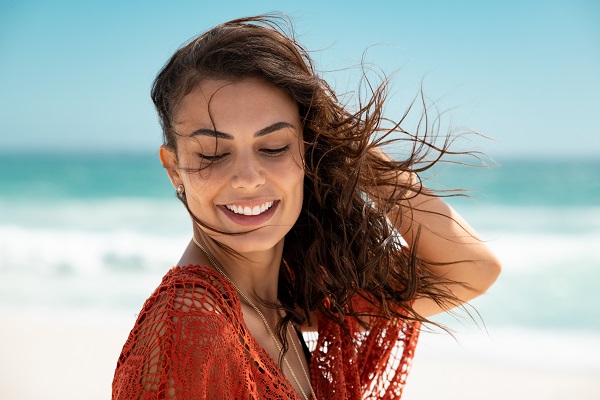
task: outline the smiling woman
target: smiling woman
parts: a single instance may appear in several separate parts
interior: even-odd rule
[[[191,215],[198,217],[197,237],[208,235],[219,243],[243,254],[271,249],[281,252],[282,240],[297,220],[302,206],[304,182],[302,128],[297,105],[285,91],[259,78],[248,78],[231,81],[209,79],[204,81],[182,99],[174,116],[173,130],[177,136],[177,147],[161,146],[160,157],[175,188],[181,185],[185,188],[187,203]],[[246,232],[242,236],[230,234]]]
[[[447,143],[439,148],[426,137],[404,131],[397,122],[386,128],[382,113],[386,85],[376,88],[364,107],[355,112],[348,111],[314,70],[307,52],[293,38],[278,28],[286,21],[268,16],[234,20],[209,30],[178,50],[157,76],[152,93],[165,136],[159,154],[178,197],[190,213],[194,234],[179,260],[145,304],[120,356],[113,383],[113,399],[195,398],[328,399],[401,398],[421,324],[428,316],[454,308],[484,292],[496,280],[500,267],[497,260],[469,225],[434,193],[422,187],[417,173],[434,165],[426,160],[432,150],[436,161],[448,151]],[[388,140],[410,142],[412,148],[400,162],[389,157],[380,149]],[[303,332],[317,332],[316,340],[305,342]]]

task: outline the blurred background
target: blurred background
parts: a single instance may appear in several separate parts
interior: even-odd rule
[[[448,199],[483,236],[502,259],[505,269],[495,287],[472,304],[481,317],[439,318],[455,332],[455,338],[439,331],[423,333],[404,398],[519,399],[600,399],[600,204],[600,17],[600,3],[594,0],[410,2],[238,1],[210,4],[198,1],[159,2],[155,1],[104,2],[0,0],[0,375],[3,399],[63,398],[107,399],[118,354],[144,301],[176,261],[190,238],[190,224],[156,156],[162,135],[148,94],[155,74],[182,43],[214,25],[233,18],[275,11],[285,12],[293,19],[296,36],[311,52],[324,78],[341,93],[357,91],[361,59],[393,77],[387,116],[397,119],[422,88],[429,102],[443,112],[441,129],[475,130],[493,140],[472,136],[459,147],[486,152],[492,168],[439,167],[431,181],[435,186],[469,188],[471,199]]]

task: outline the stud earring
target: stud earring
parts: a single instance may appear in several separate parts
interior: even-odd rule
[[[180,195],[184,195],[185,193],[185,189],[183,185],[179,185],[176,190],[177,194]]]

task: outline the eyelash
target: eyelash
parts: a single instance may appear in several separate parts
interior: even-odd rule
[[[206,155],[199,153],[198,152],[199,157],[204,160],[212,162],[216,162],[221,160],[222,158],[228,154],[229,153],[222,154],[218,154],[210,156],[211,155]]]
[[[269,156],[276,156],[280,155],[288,150],[290,146],[288,145],[285,146],[280,148],[275,149],[271,149],[265,148],[266,149],[261,149],[262,152]]]
[[[269,157],[275,157],[280,155],[289,150],[289,144],[280,148],[274,149],[264,148],[259,150]],[[221,160],[230,153],[217,154],[213,155],[207,155],[198,153],[199,157],[204,160],[212,162],[217,162]]]

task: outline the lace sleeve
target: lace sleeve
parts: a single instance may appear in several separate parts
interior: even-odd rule
[[[124,347],[118,362],[113,383],[113,400],[154,399],[226,399],[241,398],[240,394],[247,393],[252,380],[246,379],[247,369],[239,361],[245,358],[237,335],[227,298],[209,282],[202,280],[198,281],[168,279],[168,274],[163,283],[147,301]]]
[[[359,349],[357,363],[360,373],[360,380],[362,387],[364,399],[400,399],[403,391],[413,358],[420,330],[420,323],[414,321],[397,318],[388,319],[384,318],[369,318],[368,323],[371,328],[367,331],[358,328],[358,323],[354,321],[355,342]],[[354,300],[357,308],[371,314],[375,312],[363,298],[357,296]]]
[[[318,313],[319,334],[313,349],[310,368],[312,376],[326,376],[326,384],[318,386],[316,390],[317,398],[397,400],[401,398],[416,346],[420,324],[396,318],[390,319],[374,317],[366,320],[370,329],[364,330],[355,318],[349,317],[344,320],[345,330],[338,324]],[[374,312],[369,304],[358,296],[353,299],[355,311]]]

